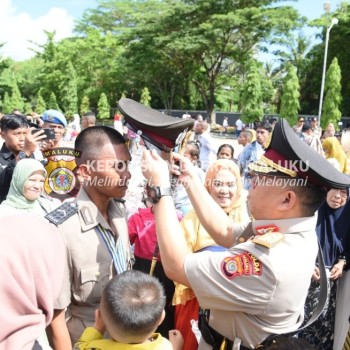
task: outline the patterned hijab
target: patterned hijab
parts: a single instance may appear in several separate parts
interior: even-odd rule
[[[46,174],[46,171],[44,167],[38,160],[32,159],[23,159],[17,163],[13,173],[12,181],[11,182],[9,192],[3,204],[13,207],[17,209],[26,209],[30,211],[34,209],[36,205],[36,201],[31,201],[24,197],[23,192],[25,183],[32,174],[37,171],[42,171],[45,178]]]
[[[32,349],[35,340],[45,332],[45,327],[51,322],[53,315],[54,303],[60,291],[63,279],[65,254],[64,244],[58,229],[43,218],[29,214],[19,214],[0,219],[0,264],[1,268],[0,281],[0,299],[2,303],[0,315],[0,349]]]
[[[230,216],[239,216],[234,218],[239,222],[242,220],[242,217],[245,206],[242,200],[242,182],[239,168],[232,160],[224,159],[219,159],[214,162],[208,169],[206,173],[205,181],[204,186],[210,194],[213,186],[213,182],[217,175],[220,170],[227,170],[231,172],[235,176],[236,180],[237,188],[236,197],[232,203],[229,207],[224,209],[226,213]]]

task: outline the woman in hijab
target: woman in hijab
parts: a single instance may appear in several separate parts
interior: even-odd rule
[[[319,350],[332,350],[335,330],[335,309],[340,290],[337,291],[339,281],[347,267],[349,258],[350,228],[350,223],[349,216],[350,212],[349,189],[330,189],[327,195],[327,201],[318,209],[318,218],[316,230],[322,251],[325,265],[329,272],[329,281],[328,279],[330,293],[328,305],[321,316],[312,325],[301,332],[301,337],[305,339],[312,344],[317,346]],[[318,268],[316,267],[312,282],[309,290],[309,294],[305,306],[305,314],[309,316],[317,303],[319,290],[319,279],[320,277]]]
[[[245,199],[243,195],[242,183],[239,168],[235,163],[227,159],[218,159],[207,170],[204,184],[207,190],[214,199],[234,222],[246,226],[249,221]],[[194,294],[193,290],[177,283],[173,301],[176,306],[175,311],[175,329],[180,330],[184,338],[184,345],[183,350],[193,350],[198,348],[198,343],[191,329],[191,319],[198,321],[199,306]],[[218,246],[201,225],[194,209],[185,216],[181,222],[181,227],[189,248],[193,252],[201,252],[207,250],[218,251],[225,248]]]
[[[342,173],[348,174],[348,169],[347,158],[346,154],[337,138],[335,137],[328,137],[322,141],[322,146],[325,153],[325,157],[326,159],[333,158],[337,160],[339,164],[339,168]]]
[[[0,349],[48,349],[39,339],[45,334],[45,327],[51,322],[53,315],[54,303],[60,291],[63,279],[65,254],[64,244],[57,228],[38,216],[23,214],[0,218],[0,264],[1,268],[0,281],[0,299],[2,303],[0,315]]]
[[[5,201],[2,202],[0,206],[0,217],[1,217],[17,213],[33,213],[42,216],[56,208],[60,203],[53,200],[42,197],[41,196],[46,175],[46,171],[43,165],[38,160],[32,159],[23,159],[17,163],[16,167],[15,167],[9,191]]]

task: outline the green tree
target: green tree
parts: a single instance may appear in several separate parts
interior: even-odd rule
[[[142,91],[141,96],[140,103],[146,106],[150,106],[150,104],[151,98],[150,93],[147,87],[144,87]]]
[[[101,93],[100,98],[98,102],[98,119],[108,119],[110,116],[110,106],[108,102],[107,97],[105,93]]]
[[[43,67],[43,60],[37,57],[24,61],[18,62],[14,62],[11,66],[11,70],[15,73],[18,86],[24,101],[29,101],[32,105],[36,98],[36,94],[42,85],[41,74]]]
[[[109,101],[115,100],[118,95],[123,91],[125,86],[129,84],[129,79],[128,75],[123,75],[122,70],[122,65],[126,63],[121,61],[120,56],[123,48],[116,36],[109,32],[100,33],[99,31],[93,28],[89,28],[83,38],[65,39],[57,46],[56,60],[59,67],[69,60],[73,63],[77,74],[77,81],[78,100],[81,101],[84,95],[89,96],[90,106],[97,106],[98,101],[101,93],[105,93]],[[84,55],[80,54],[84,51]]]
[[[36,100],[35,112],[40,115],[44,114],[43,113],[47,108],[46,109],[46,104],[41,94],[41,88],[38,92]]]
[[[66,116],[70,117],[74,114],[78,112],[77,80],[77,75],[75,70],[71,61],[69,61],[65,72],[63,81],[60,84],[60,100]]]
[[[228,74],[238,74],[244,61],[253,54],[259,42],[268,41],[273,33],[275,38],[286,34],[297,26],[298,12],[291,7],[277,6],[278,0],[259,0],[215,1],[211,0],[195,1],[182,1],[170,0],[162,2],[158,1],[126,1],[122,3],[112,0],[107,0],[100,3],[99,7],[84,14],[83,20],[79,23],[78,30],[86,30],[91,25],[104,33],[111,32],[126,44],[123,64],[127,78],[123,87],[132,96],[131,88],[140,83],[150,89],[154,106],[155,104],[154,90],[158,92],[158,98],[165,104],[170,104],[172,100],[181,98],[178,103],[188,106],[191,101],[189,94],[191,86],[195,87],[210,118],[215,122],[215,106],[216,92],[227,79]],[[181,89],[181,95],[177,92]]]
[[[341,92],[341,70],[339,66],[336,56],[332,61],[332,62],[327,71],[325,83],[325,99],[323,105],[321,121],[321,126],[324,130],[328,124],[328,123],[332,123],[336,126],[340,120],[342,114],[339,108],[341,104],[342,99]]]
[[[319,110],[320,92],[321,88],[322,70],[324,59],[326,32],[331,23],[332,18],[340,19],[338,24],[334,25],[330,33],[330,37],[328,51],[328,64],[332,62],[333,58],[336,56],[341,70],[342,78],[342,101],[340,109],[343,116],[350,116],[350,67],[349,63],[350,51],[350,47],[348,44],[349,38],[350,16],[350,3],[346,1],[341,1],[334,12],[326,14],[320,18],[314,20],[311,24],[323,31],[320,36],[321,42],[313,47],[307,56],[309,61],[306,72],[306,78],[307,82],[302,88],[301,92],[302,98],[302,113],[313,114],[317,115]]]
[[[18,87],[16,79],[14,79],[12,89],[12,94],[11,99],[12,109],[17,109],[23,113],[24,106],[24,102]]]
[[[62,81],[65,77],[66,74],[67,58],[61,59],[57,49],[58,45],[55,41],[55,32],[44,31],[47,37],[46,43],[42,45],[37,44],[38,48],[37,55],[42,62],[42,68],[40,73],[38,77],[41,83],[40,88],[41,92],[41,96],[47,101],[49,100],[51,92],[54,92],[56,96],[60,101],[60,90]]]
[[[54,92],[51,92],[49,100],[47,107],[49,109],[60,110],[59,105],[58,105],[56,96]]]
[[[249,61],[248,65],[247,75],[242,87],[241,99],[240,99],[242,114],[242,120],[246,123],[254,122],[256,120],[260,120],[263,116],[264,113],[263,108],[263,93],[261,83],[261,75],[258,69],[256,61]]]
[[[0,55],[0,74],[1,74],[3,70],[9,67],[9,59],[3,59]],[[0,49],[6,44],[4,43],[0,43]]]
[[[85,95],[82,99],[81,105],[80,108],[80,114],[83,115],[87,112],[91,110],[90,107],[89,97]]]
[[[8,114],[12,112],[12,105],[11,98],[7,91],[6,91],[4,95],[4,97],[2,105],[2,111],[4,114]]]
[[[32,106],[30,102],[26,102],[24,106],[24,114],[27,115],[32,113],[33,111],[33,110]]]
[[[287,67],[287,74],[284,79],[283,89],[283,93],[281,99],[280,115],[288,121],[290,125],[294,125],[297,118],[298,112],[300,107],[299,100],[300,95],[299,88],[300,90],[298,78],[296,72],[296,68],[290,64]]]

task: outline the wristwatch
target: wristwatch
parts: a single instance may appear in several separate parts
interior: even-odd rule
[[[147,199],[150,203],[154,204],[158,202],[163,196],[172,196],[171,189],[172,188],[163,188],[156,186],[148,186],[147,184],[146,189],[147,195]]]
[[[27,155],[24,151],[20,151],[18,155],[18,159],[20,160],[24,159],[31,158],[31,157]]]

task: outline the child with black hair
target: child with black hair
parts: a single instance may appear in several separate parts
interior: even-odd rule
[[[229,144],[222,144],[219,148],[217,154],[217,159],[228,159],[233,160],[234,158],[234,148]]]
[[[75,345],[74,350],[81,350],[93,349],[98,350],[107,350],[111,349],[124,350],[130,349],[137,350],[159,349],[160,350],[181,350],[183,345],[183,339],[180,331],[172,330],[169,333],[169,340],[154,332],[158,325],[163,321],[165,314],[164,310],[165,302],[165,297],[163,288],[159,281],[154,277],[139,271],[131,270],[118,275],[109,281],[103,292],[99,309],[95,313],[95,322],[93,326],[86,328],[79,340]],[[103,335],[107,331],[110,339],[104,338]]]
[[[217,154],[217,159],[227,159],[231,160],[239,167],[241,176],[243,174],[243,170],[238,160],[234,159],[234,148],[229,144],[222,144],[219,148]]]

